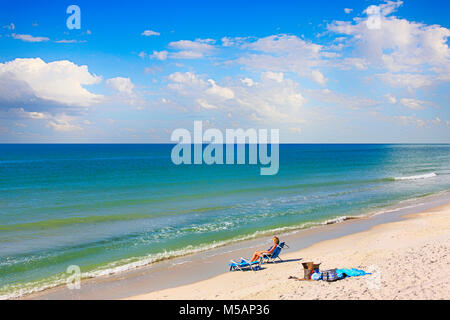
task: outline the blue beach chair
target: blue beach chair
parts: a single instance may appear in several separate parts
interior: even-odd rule
[[[271,254],[263,254],[263,256],[261,259],[261,261],[262,263],[267,262],[274,262],[277,257],[280,261],[284,261],[279,257],[280,251],[285,247],[289,248],[289,246],[284,243],[286,242],[283,242],[279,244]],[[270,249],[269,250],[270,252]]]
[[[241,257],[241,261],[240,262],[236,262],[232,260],[229,262],[231,262],[229,265],[230,269],[228,270],[233,271],[239,270],[242,271],[251,269],[252,271],[256,271],[260,269],[261,269],[261,260],[259,260],[251,262]]]

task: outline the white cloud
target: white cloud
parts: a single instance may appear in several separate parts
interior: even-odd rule
[[[424,74],[404,73],[391,73],[387,72],[389,73],[379,74],[375,76],[385,83],[391,86],[396,87],[405,87],[411,90],[427,86],[431,86],[435,79],[433,76]]]
[[[167,59],[168,52],[166,51],[153,51],[152,56],[151,54],[150,58],[159,60],[163,61]]]
[[[378,6],[378,7],[380,10],[381,15],[385,16],[389,15],[397,10],[403,3],[403,1],[397,0],[399,1],[394,1],[388,0]],[[363,12],[366,13],[367,13],[367,9]]]
[[[393,120],[402,125],[409,126],[407,125],[412,125],[418,128],[423,128],[436,126],[440,125],[443,121],[438,117],[433,118],[435,119],[426,119],[418,118],[418,117],[414,115],[408,116],[400,115],[402,116],[395,116],[394,115]]]
[[[246,85],[250,87],[254,85],[255,83],[252,79],[248,78],[243,78],[245,79],[241,79],[241,82]]]
[[[210,44],[210,41],[206,41],[202,39],[198,39],[194,41],[188,40],[181,40],[169,43],[169,47],[171,47],[180,50],[188,50],[204,52],[213,50],[214,48],[215,47]]]
[[[261,75],[263,79],[267,79],[276,81],[276,82],[280,83],[282,82],[284,78],[284,74],[281,72],[277,73],[277,72],[268,71],[266,72],[262,72]]]
[[[340,60],[334,61],[329,63],[329,65],[334,66],[340,69],[347,70],[351,69],[364,70],[368,69],[369,64],[367,60],[365,58],[353,57],[348,57]]]
[[[326,84],[327,80],[325,76],[318,70],[313,70],[312,73],[312,79],[319,84],[322,85]]]
[[[107,79],[106,84],[114,90],[120,93],[126,94],[130,95],[133,94],[134,84],[132,83],[130,78],[118,77],[115,78]]]
[[[400,99],[400,104],[410,109],[417,110],[421,110],[425,108],[427,107],[425,106],[431,105],[431,103],[427,101],[423,101],[411,98],[404,98]]]
[[[397,102],[397,101],[396,97],[391,95],[392,94],[386,94],[385,96],[388,103],[392,104],[396,104]]]
[[[115,102],[120,101],[129,105],[136,106],[140,108],[145,104],[144,100],[138,93],[135,89],[135,85],[132,82],[130,78],[120,77],[117,77],[106,80],[106,85],[114,90],[117,96],[111,97]]]
[[[195,51],[191,51],[187,50],[185,51],[175,52],[170,54],[170,57],[174,59],[197,59],[202,58],[204,57],[204,53]]]
[[[21,40],[27,42],[43,42],[51,40],[47,37],[35,37],[31,35],[23,34],[14,34],[13,32],[12,37],[15,39]]]
[[[273,73],[265,72],[261,74],[261,81],[250,87],[246,85],[233,86],[232,88],[235,93],[235,99],[230,101],[230,110],[234,110],[234,114],[239,113],[251,121],[270,123],[272,126],[280,123],[287,124],[297,124],[305,122],[304,118],[305,114],[301,110],[306,101],[299,89],[297,83],[290,79],[285,79],[282,73],[277,74]]]
[[[226,47],[239,46],[245,43],[248,39],[248,37],[224,37],[221,39],[222,45],[222,46]]]
[[[280,34],[257,39],[255,42],[250,39],[239,45],[240,50],[245,50],[243,55],[232,62],[240,64],[251,70],[278,72],[288,73],[293,72],[302,77],[308,78],[323,85],[327,80],[317,68],[319,66],[325,66],[331,59],[336,57],[336,53],[325,50],[325,47],[302,39],[294,35]]]
[[[196,105],[203,109],[214,109],[222,114],[224,118],[229,118],[233,113],[235,121],[246,121],[272,123],[278,123],[282,122],[296,124],[305,122],[301,116],[300,111],[301,106],[305,103],[305,99],[299,91],[297,83],[289,79],[285,79],[282,73],[267,72],[261,73],[261,81],[257,82],[239,79],[226,86],[217,84],[215,80],[211,79],[204,80],[203,78],[191,72],[181,73],[177,72],[168,76],[171,83],[167,86],[171,91],[171,95],[173,99],[182,101],[183,106],[189,105],[189,99],[193,101],[192,105]]]
[[[159,36],[160,34],[161,33],[151,30],[146,30],[140,35],[145,36]]]
[[[183,73],[179,72],[172,73],[174,74],[169,75],[169,78],[172,82],[190,84],[204,84],[205,82],[199,78],[198,78],[196,74],[191,72],[187,72]]]
[[[75,117],[71,117],[64,114],[53,117],[50,121],[47,122],[46,127],[53,129],[54,131],[65,132],[77,131],[81,131],[84,129],[80,126],[72,123]]]
[[[417,127],[421,128],[425,126],[426,122],[422,119],[417,118],[414,116],[394,116],[393,119],[399,123],[403,125],[414,125]]]
[[[279,35],[274,35],[263,38],[261,38],[254,42],[244,44],[244,47],[252,50],[264,52],[269,53],[274,53],[278,54],[283,53],[293,53],[295,52],[305,54],[309,56],[314,56],[318,54],[323,46],[308,42],[303,40],[296,36],[292,35],[281,34]]]
[[[52,116],[47,113],[39,112],[33,112],[25,111],[24,108],[11,108],[6,111],[7,114],[7,118],[11,118],[16,119],[14,118],[28,119],[41,120],[51,118],[51,117]]]
[[[57,43],[84,43],[88,41],[85,40],[81,40],[67,39],[64,39],[55,41],[53,42]]]
[[[352,8],[344,8],[344,12],[347,14],[351,13],[353,10]]]
[[[84,129],[80,125],[74,124],[77,118],[73,116],[70,116],[64,113],[59,113],[55,115],[45,112],[31,112],[27,111],[22,108],[12,108],[7,110],[5,115],[9,119],[21,119],[37,121],[46,121],[45,126],[55,131],[62,131],[66,132],[73,131],[79,131]],[[27,125],[20,123],[15,122],[15,125],[19,127],[27,127]],[[86,124],[91,124],[86,120],[83,122]]]
[[[216,84],[214,80],[210,79],[208,79],[208,81],[211,85],[211,88],[207,89],[206,92],[207,93],[211,95],[215,95],[221,97],[225,99],[230,99],[234,98],[234,92],[230,88],[222,87]]]
[[[364,11],[366,13],[373,12],[375,7],[379,13],[379,28],[368,28],[368,18],[355,18],[351,21],[335,21],[328,25],[328,30],[335,33],[350,36],[344,43],[348,46],[353,46],[360,58],[364,58],[374,67],[387,69],[390,75],[400,72],[405,73],[410,77],[423,77],[425,72],[437,74],[432,80],[437,80],[449,75],[450,50],[446,41],[450,35],[450,29],[436,25],[427,25],[423,23],[415,22],[393,16],[392,15],[401,5],[403,1],[387,1],[377,6],[371,6]],[[412,85],[401,81],[385,81],[394,85]],[[413,88],[429,84],[429,80],[421,84],[414,80]],[[395,76],[396,77],[405,77],[402,73]]]
[[[308,95],[317,100],[329,104],[333,105],[337,105],[341,107],[350,109],[355,110],[372,107],[380,103],[379,101],[369,98],[360,97],[356,96],[351,96],[333,91],[329,89],[322,89],[320,90],[307,90]]]
[[[173,49],[179,50],[181,51],[170,53],[170,58],[179,59],[194,59],[203,58],[204,56],[212,54],[215,48],[212,44],[216,41],[209,39],[196,39],[195,41],[187,40],[174,41],[169,43],[169,47]]]
[[[202,108],[207,109],[217,109],[218,107],[214,105],[209,104],[205,99],[196,99],[197,104],[199,104]]]
[[[56,61],[48,63],[39,58],[28,58],[24,59],[17,59],[4,63],[0,63],[0,104],[9,103],[15,104],[20,103],[28,104],[37,102],[38,100],[51,102],[61,105],[70,106],[87,107],[102,101],[104,97],[90,92],[83,86],[96,84],[102,81],[101,77],[89,73],[87,66],[79,66],[70,61],[64,60]]]

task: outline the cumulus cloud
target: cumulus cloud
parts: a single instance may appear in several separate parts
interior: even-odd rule
[[[106,85],[115,91],[116,95],[114,98],[116,100],[118,97],[122,103],[123,102],[127,104],[141,107],[145,103],[136,91],[135,86],[132,82],[130,78],[120,77],[114,77],[116,78],[111,78],[106,81]]]
[[[227,87],[218,85],[213,79],[205,79],[192,72],[184,72],[186,73],[175,72],[168,77],[171,82],[168,87],[174,91],[185,96],[191,96],[197,99],[197,103],[205,105],[207,100],[212,98],[216,102],[222,101],[234,98],[234,94],[233,90]]]
[[[253,70],[277,72],[292,72],[302,77],[308,78],[322,85],[326,83],[327,79],[317,67],[327,65],[331,59],[335,57],[335,53],[328,50],[324,46],[308,41],[306,41],[295,35],[279,34],[257,39],[247,39],[239,44],[239,48],[244,51],[243,55],[231,62],[240,64],[248,69]]]
[[[32,104],[43,104],[79,107],[88,107],[103,101],[103,96],[89,91],[83,86],[97,84],[101,82],[102,78],[90,73],[87,66],[79,66],[70,61],[64,60],[56,61],[47,63],[39,58],[28,58],[26,59],[17,59],[4,63],[0,63],[0,105],[8,106],[12,107],[21,103],[25,106]]]
[[[433,81],[437,81],[450,74],[450,50],[447,43],[450,32],[447,28],[437,25],[427,25],[423,23],[410,21],[391,15],[402,5],[402,1],[387,1],[377,6],[370,6],[364,12],[369,16],[365,18],[355,18],[351,21],[334,21],[328,25],[328,30],[334,33],[349,36],[345,41],[345,45],[354,47],[359,58],[364,58],[372,67],[385,69],[388,71],[384,77],[386,83],[397,86],[402,85],[414,88],[431,84],[428,74],[434,74]],[[374,11],[378,13],[376,17],[379,27],[371,27],[369,21],[373,16]]]
[[[222,87],[216,84],[214,80],[210,79],[208,79],[208,81],[211,85],[212,86],[208,89],[206,91],[207,94],[218,96],[225,99],[230,99],[234,98],[234,93],[231,89],[226,87]]]
[[[130,78],[118,77],[115,78],[107,79],[106,84],[109,86],[114,90],[120,93],[126,94],[130,95],[133,94],[134,84],[132,83]]]
[[[257,82],[249,79],[240,79],[231,83],[226,86],[218,83],[212,79],[207,79],[191,72],[182,73],[176,72],[169,76],[170,83],[168,87],[171,91],[171,96],[176,100],[181,96],[184,105],[189,105],[189,100],[194,101],[191,105],[200,107],[200,110],[214,110],[222,113],[224,118],[229,118],[232,114],[234,119],[256,122],[277,123],[283,122],[290,123],[303,123],[304,121],[301,115],[300,108],[306,102],[298,88],[298,84],[290,79],[285,79],[282,73],[268,72],[261,73],[260,81]]]

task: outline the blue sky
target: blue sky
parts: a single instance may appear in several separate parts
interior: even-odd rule
[[[355,1],[135,1],[120,2],[112,1],[26,1],[1,3],[0,15],[0,142],[110,142],[168,142],[172,131],[177,128],[192,129],[194,120],[204,120],[204,127],[227,128],[279,128],[281,142],[450,142],[450,96],[449,1]],[[68,30],[66,8],[73,3],[81,9],[81,29]]]

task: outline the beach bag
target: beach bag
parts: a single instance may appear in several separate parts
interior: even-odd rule
[[[329,269],[331,270],[326,270],[322,272],[322,280],[329,282],[333,282],[339,279],[338,275],[336,271],[336,269]]]

